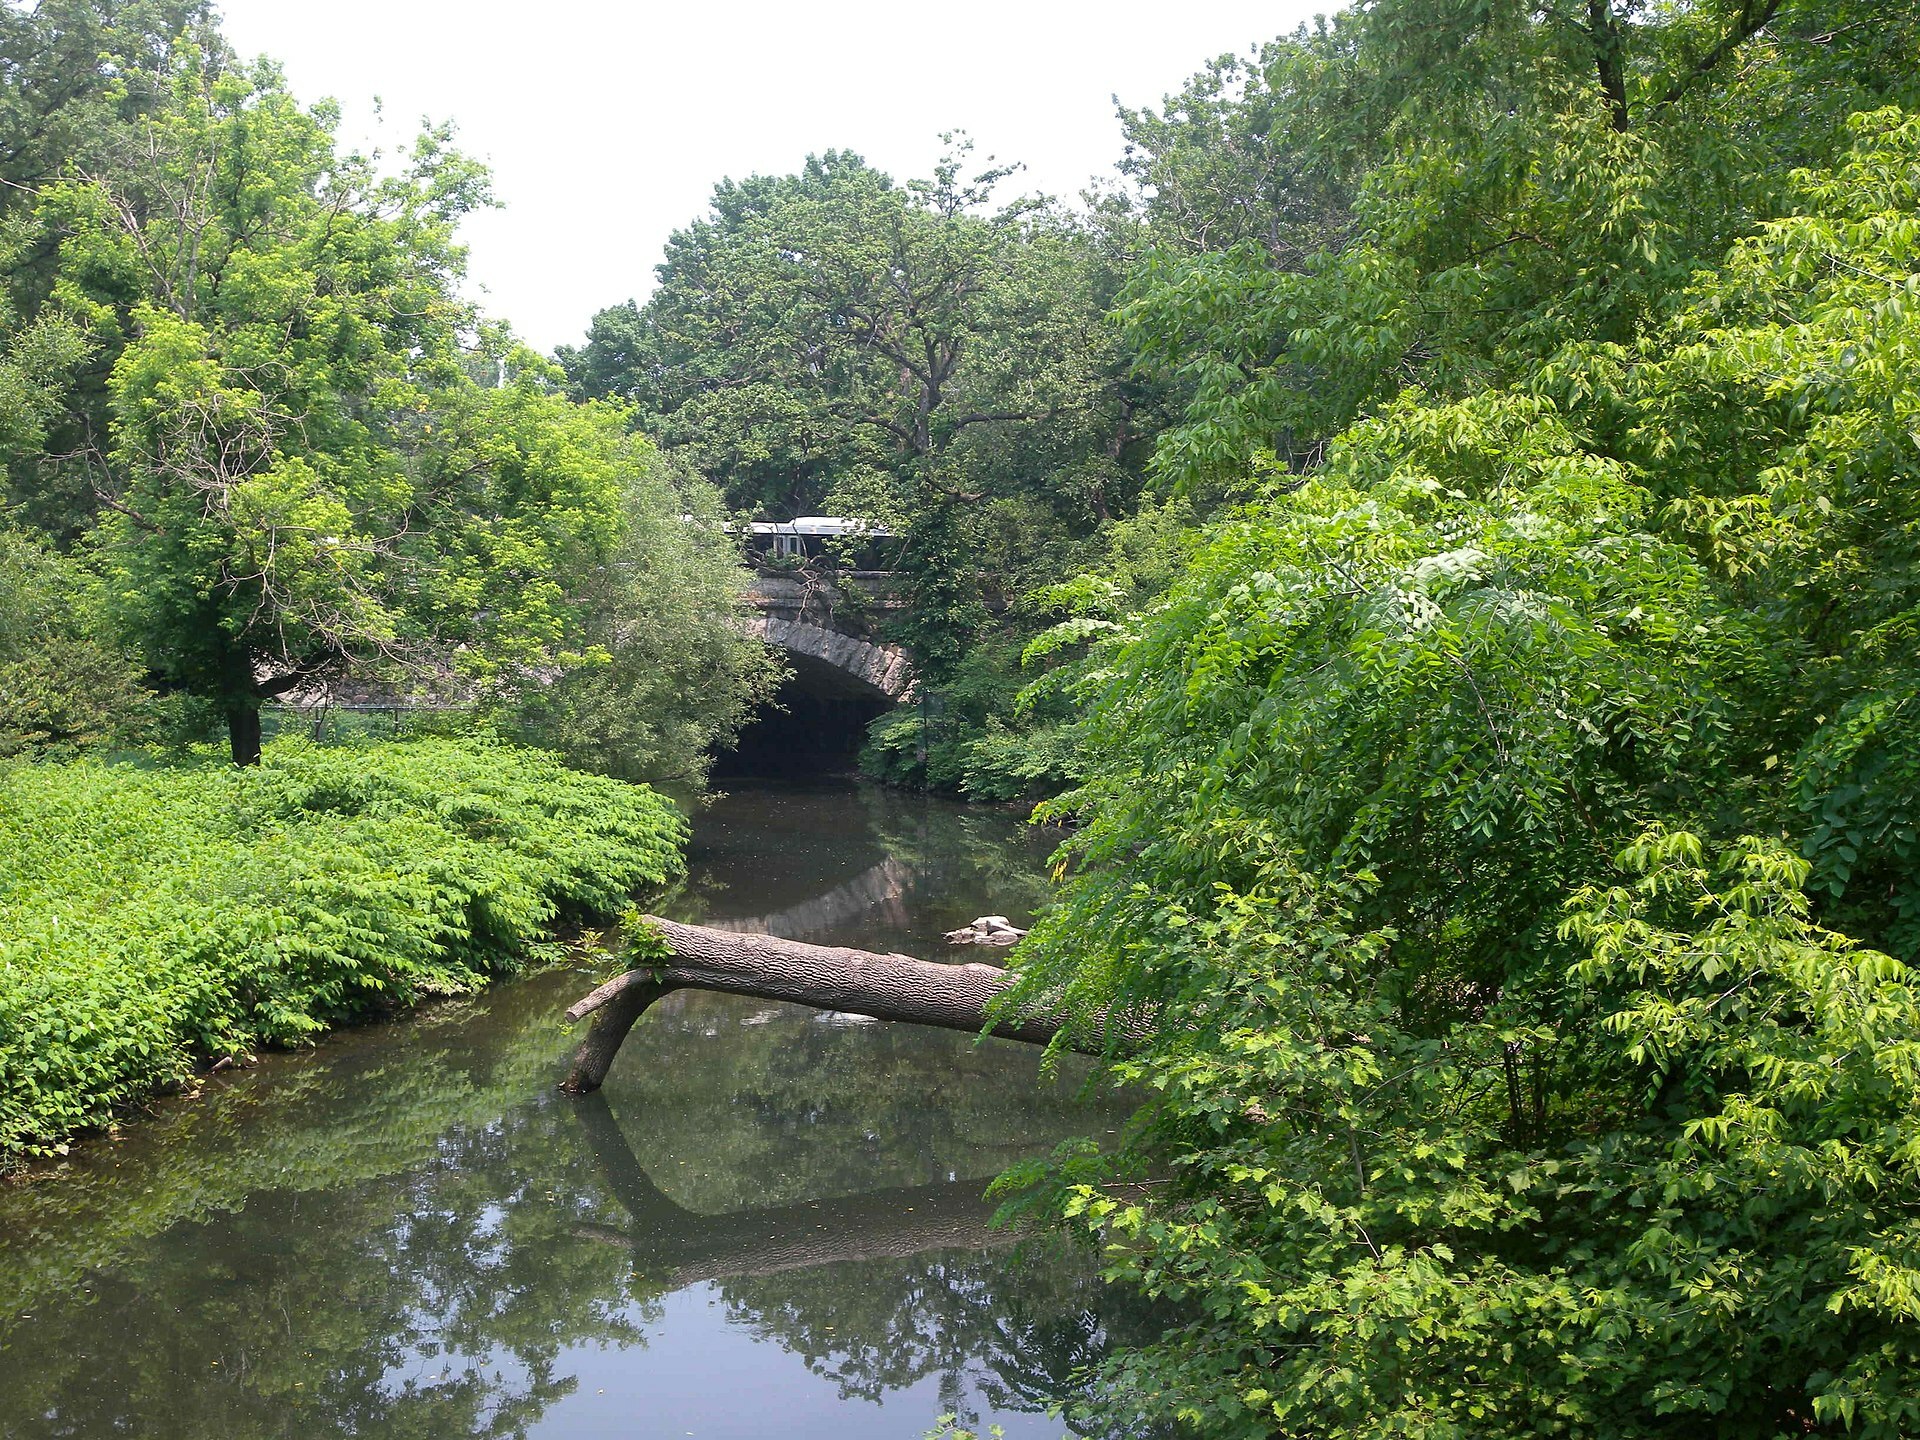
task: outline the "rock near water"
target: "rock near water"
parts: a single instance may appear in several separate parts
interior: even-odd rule
[[[1027,931],[1014,927],[1005,916],[984,916],[976,919],[967,926],[945,934],[945,939],[951,944],[979,944],[999,946],[1011,946],[1026,935]]]

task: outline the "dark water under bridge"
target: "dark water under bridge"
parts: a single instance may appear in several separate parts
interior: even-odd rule
[[[849,571],[810,566],[796,570],[763,572],[751,588],[753,634],[784,652],[792,673],[772,703],[743,732],[735,750],[720,760],[719,775],[793,776],[851,772],[869,724],[885,711],[916,700],[918,679],[910,653],[876,634],[879,623],[902,606],[894,573]]]

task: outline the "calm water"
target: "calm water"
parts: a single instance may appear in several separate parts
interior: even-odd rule
[[[1011,1245],[986,1227],[981,1183],[1014,1158],[1116,1123],[1120,1110],[1075,1101],[1076,1074],[1045,1084],[1029,1048],[716,996],[672,995],[636,1027],[602,1095],[575,1102],[556,1093],[572,1034],[557,1015],[590,979],[546,974],[227,1077],[33,1184],[0,1191],[0,1437],[149,1437],[778,1436],[919,1437],[944,1410],[1022,1437],[1064,1433],[1043,1411],[1124,1325],[1076,1255]],[[1037,898],[1045,846],[1011,818],[853,788],[804,790],[742,785],[698,820],[689,880],[656,905],[678,918],[931,957],[943,953],[938,934],[986,912],[1023,916]]]

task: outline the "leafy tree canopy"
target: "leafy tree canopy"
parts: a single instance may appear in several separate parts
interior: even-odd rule
[[[1156,1038],[1117,1065],[1156,1096],[1129,1144],[1062,1153],[1044,1195],[1106,1246],[1115,1273],[1190,1304],[1192,1321],[1111,1371],[1117,1407],[1230,1435],[1908,1434],[1920,1351],[1920,1191],[1911,1162],[1920,1095],[1914,808],[1920,461],[1911,397],[1920,277],[1920,119],[1877,103],[1910,84],[1914,17],[1907,7],[1581,8],[1618,26],[1621,86],[1611,86],[1592,36],[1552,10],[1378,5],[1297,44],[1316,56],[1288,144],[1356,125],[1355,101],[1404,91],[1409,108],[1382,120],[1383,152],[1354,176],[1349,236],[1298,265],[1253,233],[1216,252],[1167,244],[1136,280],[1126,314],[1152,362],[1191,354],[1189,418],[1161,446],[1162,471],[1201,494],[1214,477],[1257,498],[1218,522],[1158,606],[1060,635],[1095,647],[1063,683],[1094,699],[1077,790],[1047,808],[1084,822],[1061,856],[1068,888],[1024,953],[1026,1002],[1150,1018]]]
[[[86,347],[58,313],[43,307],[58,270],[56,238],[30,220],[40,189],[77,170],[94,174],[128,149],[150,113],[166,106],[174,69],[190,63],[210,76],[232,65],[206,0],[42,0],[0,5],[0,269],[8,312],[0,331],[9,336],[10,365],[25,362],[41,393],[28,428],[0,421],[0,450],[7,467],[5,499],[27,522],[68,543],[96,518],[98,459],[108,444],[106,380],[116,353],[109,347]],[[9,419],[15,412],[9,400],[0,403]]]
[[[1167,484],[1230,489],[1259,450],[1308,464],[1326,439],[1409,383],[1452,396],[1520,378],[1556,347],[1573,339],[1623,341],[1750,227],[1791,205],[1790,171],[1844,152],[1847,115],[1892,101],[1913,105],[1920,11],[1908,0],[1888,5],[1832,0],[1717,0],[1677,7],[1618,0],[1466,3],[1378,0],[1267,48],[1256,63],[1218,64],[1162,110],[1124,115],[1157,246],[1131,279],[1120,312],[1142,364],[1181,387],[1187,413],[1160,440],[1155,467]]]
[[[225,710],[237,761],[258,755],[260,702],[348,672],[416,692],[514,700],[579,667],[609,663],[613,601],[584,605],[584,586],[606,591],[609,569],[639,587],[653,558],[632,548],[637,524],[683,567],[701,554],[713,580],[681,600],[680,619],[723,636],[738,593],[730,558],[658,518],[683,512],[679,494],[613,408],[568,403],[553,369],[477,318],[458,293],[464,258],[454,227],[488,196],[486,174],[431,129],[394,168],[336,148],[331,110],[299,108],[271,70],[208,72],[186,51],[164,106],[96,173],[77,174],[43,190],[38,213],[60,240],[54,305],[114,360],[108,384],[110,436],[100,493],[108,514],[89,539],[117,621],[162,679]],[[714,725],[686,722],[705,739],[735,723],[752,668],[741,652],[715,689]],[[645,769],[671,749],[670,768],[693,765],[679,742],[632,758]]]
[[[579,392],[631,399],[669,447],[685,446],[709,468],[736,506],[790,511],[857,501],[901,520],[931,500],[980,499],[1009,445],[1028,440],[1052,455],[1071,432],[1114,404],[1100,382],[1102,300],[1085,238],[1067,218],[1030,199],[993,208],[992,191],[1013,171],[996,167],[966,179],[964,140],[929,179],[901,187],[848,151],[815,156],[798,175],[724,182],[715,192],[710,214],[672,237],[651,299],[601,312],[584,347],[561,355]]]

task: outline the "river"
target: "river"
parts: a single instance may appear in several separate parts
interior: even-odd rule
[[[602,1094],[574,1101],[557,1093],[571,1038],[558,1013],[593,977],[551,970],[217,1078],[27,1183],[0,1189],[0,1437],[562,1437],[920,1437],[944,1411],[1022,1438],[1066,1433],[1044,1410],[1129,1324],[1080,1256],[1040,1242],[1016,1248],[985,1224],[982,1184],[1012,1160],[1120,1123],[1121,1107],[1078,1098],[1079,1068],[1046,1082],[1030,1047],[700,993],[668,996],[634,1030]],[[1023,917],[1041,896],[1046,844],[1011,817],[852,785],[797,788],[741,782],[697,818],[687,881],[654,903],[676,918],[937,957],[941,933],[987,911]]]

